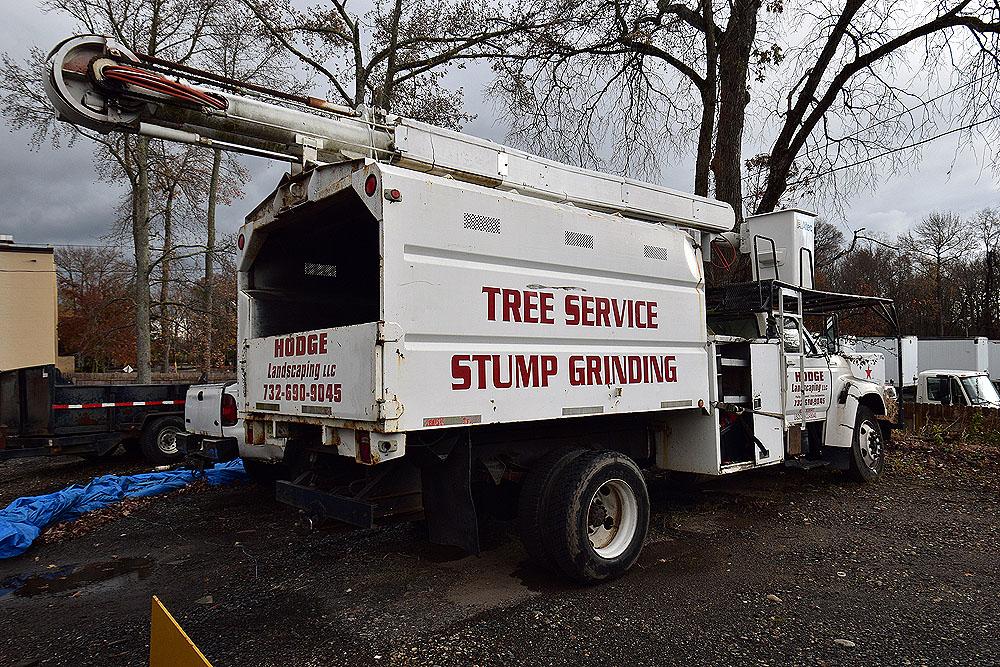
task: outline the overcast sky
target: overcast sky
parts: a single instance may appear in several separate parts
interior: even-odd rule
[[[99,243],[113,228],[114,210],[121,191],[96,180],[91,149],[84,140],[71,148],[30,150],[27,134],[9,131],[0,133],[0,199],[3,203],[0,233],[13,234],[18,242],[65,244]],[[987,162],[986,146],[957,152],[957,135],[925,145],[921,158],[907,173],[891,177],[875,190],[854,198],[848,206],[845,224],[895,235],[932,210],[952,210],[964,215],[986,206],[1000,205],[996,179]],[[15,2],[5,2],[4,22],[0,22],[0,43],[14,57],[23,57],[33,44],[46,50],[72,32],[72,24],[56,15],[41,13],[31,0]],[[247,159],[254,174],[243,199],[220,211],[220,226],[225,233],[237,229],[244,215],[275,185],[285,165],[257,159]],[[502,141],[505,129],[495,124],[493,108],[483,101],[482,88],[489,70],[470,68],[451,78],[465,89],[467,106],[478,118],[465,129],[471,134]],[[690,162],[663,166],[660,180],[664,185],[690,191],[693,176]]]

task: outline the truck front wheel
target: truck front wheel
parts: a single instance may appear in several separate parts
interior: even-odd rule
[[[884,466],[885,440],[882,428],[874,413],[867,407],[862,405],[858,407],[850,458],[850,476],[860,482],[874,482],[880,478]]]
[[[183,457],[178,448],[176,437],[178,433],[184,431],[185,426],[182,418],[175,416],[156,418],[143,428],[140,438],[140,448],[144,457],[147,461],[156,465],[164,465],[178,461]]]
[[[555,479],[545,514],[547,551],[559,569],[572,579],[582,583],[595,583],[613,578],[626,572],[638,558],[648,529],[649,503],[645,481],[635,463],[625,455],[611,451],[584,452],[568,463]]]

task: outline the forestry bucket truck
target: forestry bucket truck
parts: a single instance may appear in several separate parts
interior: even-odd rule
[[[771,465],[836,466],[863,482],[877,479],[883,471],[886,438],[899,417],[893,390],[873,370],[882,355],[840,354],[836,322],[846,312],[884,321],[895,336],[895,308],[889,300],[821,292],[812,286],[813,215],[796,210],[750,217],[737,238],[729,205],[639,181],[565,165],[485,140],[371,109],[351,109],[255,87],[139,54],[104,37],[80,36],[63,41],[48,57],[47,92],[62,119],[101,132],[119,131],[288,160],[294,167],[247,217],[239,235],[239,391],[247,438],[239,451],[252,475],[284,478],[276,484],[277,499],[302,509],[309,522],[323,516],[366,527],[387,516],[425,516],[431,540],[478,552],[477,515],[489,509],[517,519],[526,549],[539,563],[582,582],[602,581],[628,570],[642,549],[650,513],[645,474],[661,470],[717,476]],[[704,262],[709,260],[715,254],[729,263],[745,252],[753,264],[753,281],[706,289]],[[818,339],[807,330],[807,319],[825,330]]]

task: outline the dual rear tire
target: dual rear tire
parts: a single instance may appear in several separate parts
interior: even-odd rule
[[[521,538],[527,552],[541,566],[563,574],[580,583],[595,583],[611,579],[626,572],[638,558],[648,529],[649,501],[644,478],[636,465],[629,457],[614,451],[592,451],[580,449],[554,450],[539,460],[528,475],[522,490],[519,512]]]

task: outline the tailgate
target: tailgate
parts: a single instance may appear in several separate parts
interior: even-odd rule
[[[212,383],[214,384],[192,385],[187,391],[184,414],[186,431],[195,434],[219,437],[223,435],[221,417],[222,395],[228,383]]]
[[[246,351],[245,366],[246,389],[245,394],[247,412],[274,413],[286,416],[323,417],[356,421],[376,421],[380,386],[381,348],[379,344],[379,323],[367,323],[249,340]]]

